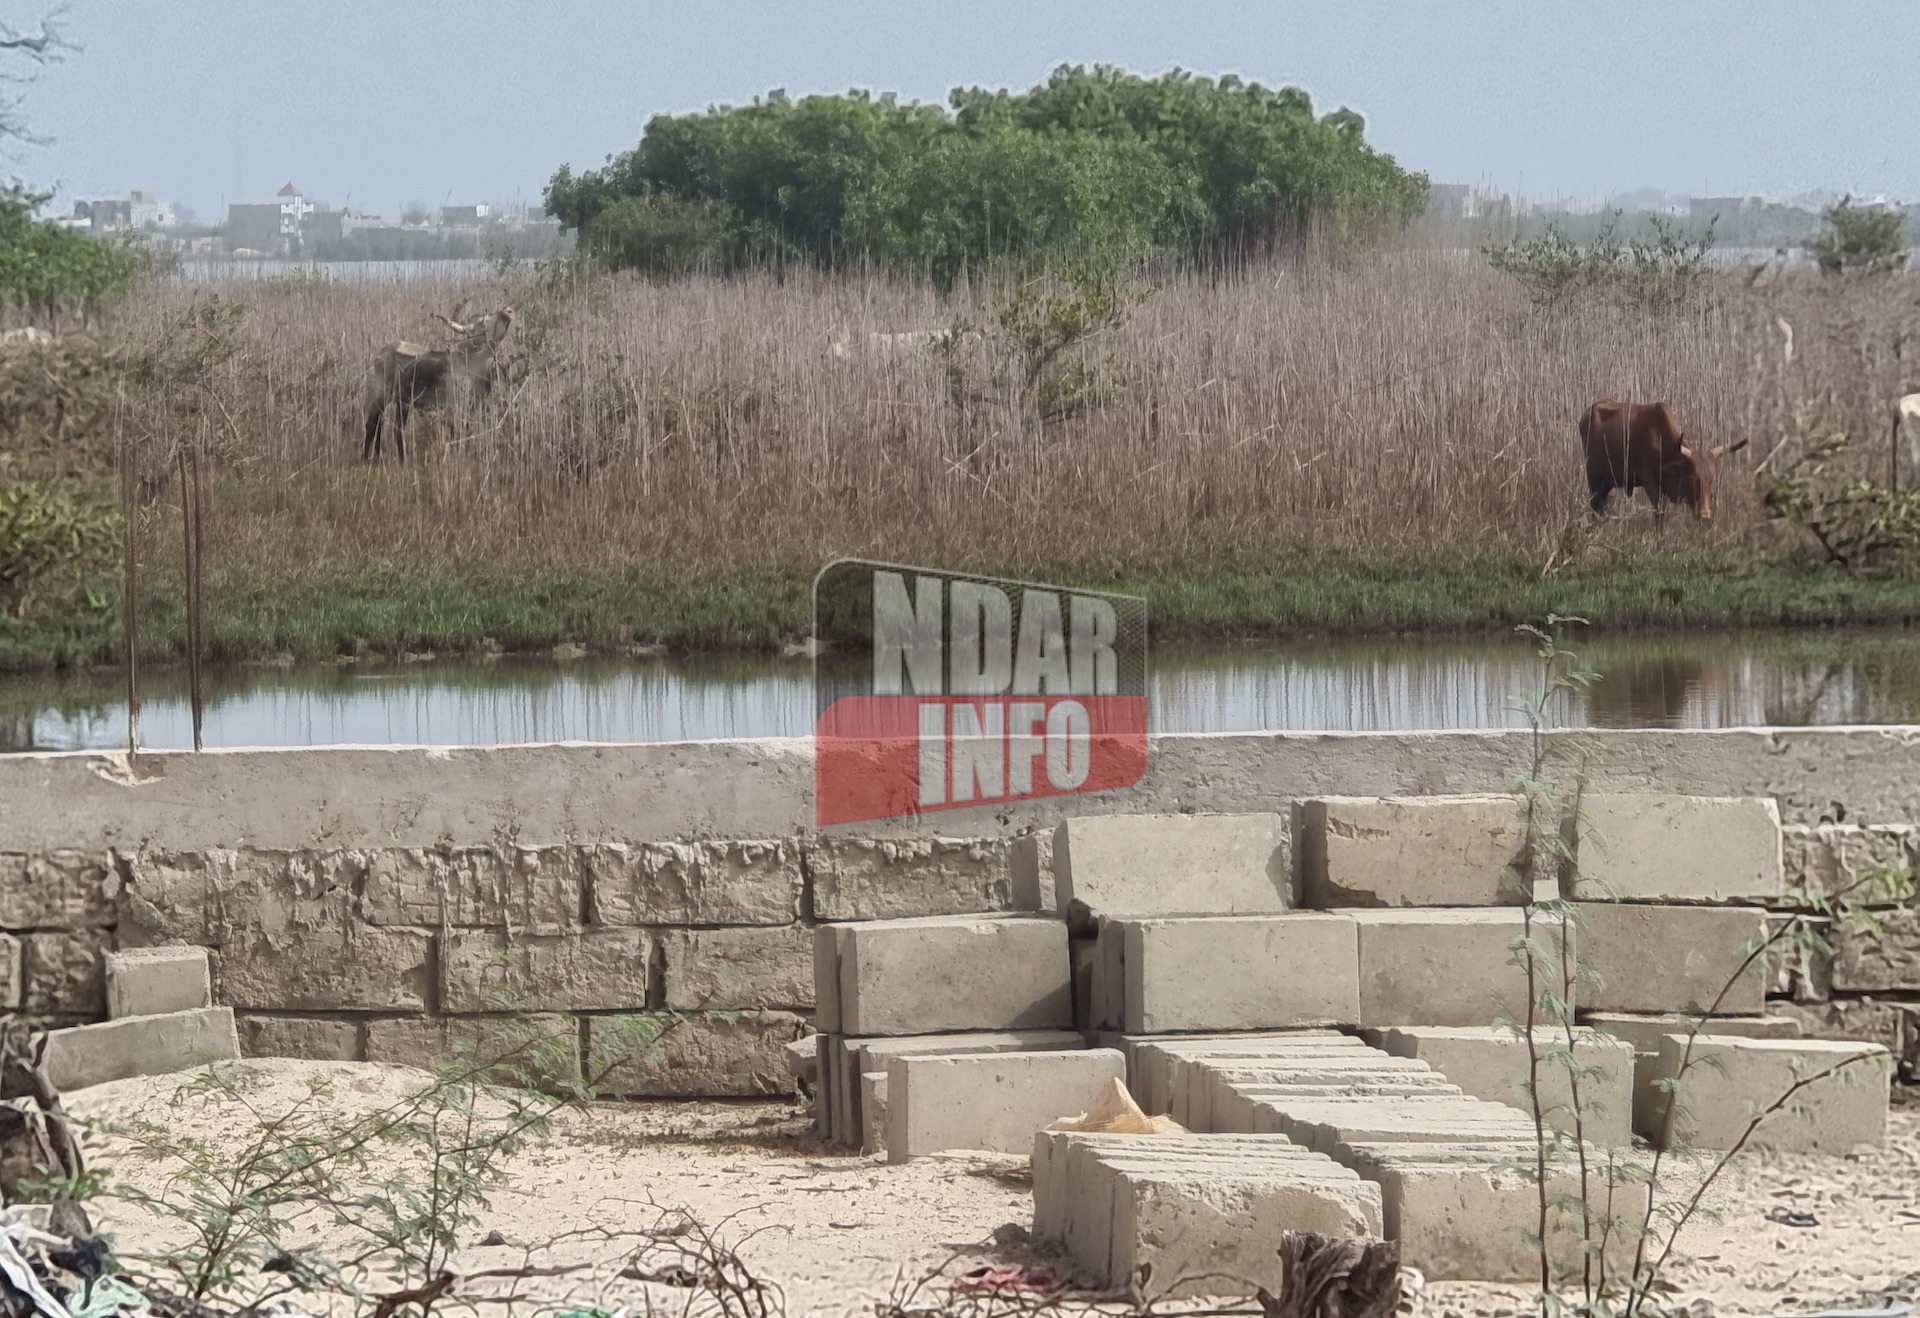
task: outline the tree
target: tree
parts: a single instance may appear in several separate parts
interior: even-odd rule
[[[1878,272],[1896,269],[1906,261],[1907,247],[1903,233],[1904,217],[1896,209],[1875,205],[1855,208],[1850,197],[1845,197],[1822,213],[1825,229],[1809,246],[1823,270],[1829,273],[1848,271]]]
[[[32,81],[38,68],[57,62],[74,49],[65,39],[59,25],[64,10],[56,10],[41,19],[36,30],[24,31],[0,21],[0,51],[9,61],[0,72],[0,140],[10,139],[31,145],[41,142],[27,128],[21,112],[22,95],[15,88]]]

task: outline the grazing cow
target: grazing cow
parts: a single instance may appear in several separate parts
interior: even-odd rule
[[[1908,393],[1899,398],[1895,403],[1890,450],[1889,484],[1894,490],[1920,483],[1916,474],[1920,472],[1920,393]]]
[[[1584,447],[1591,510],[1602,514],[1612,489],[1623,489],[1630,498],[1635,487],[1644,489],[1659,516],[1666,502],[1683,502],[1698,520],[1712,520],[1716,456],[1743,448],[1747,441],[1703,451],[1689,445],[1668,401],[1644,404],[1604,401],[1593,404],[1581,419],[1579,429]]]
[[[495,353],[511,326],[512,307],[504,307],[481,320],[467,324],[442,316],[459,337],[449,349],[432,350],[404,341],[386,345],[375,357],[365,397],[365,434],[362,461],[371,461],[379,454],[383,418],[392,408],[394,441],[398,460],[405,461],[404,428],[411,408],[447,402],[450,397],[482,397],[490,391],[495,377]]]

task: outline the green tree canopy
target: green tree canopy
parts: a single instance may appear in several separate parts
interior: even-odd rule
[[[69,311],[88,316],[132,286],[143,265],[142,255],[125,244],[103,241],[34,216],[44,197],[15,188],[0,190],[0,302],[52,320]]]
[[[749,105],[652,118],[635,148],[579,175],[562,166],[546,189],[547,208],[615,265],[665,271],[705,263],[724,268],[759,259],[800,260],[826,266],[868,258],[950,279],[971,265],[1002,257],[1043,258],[1061,250],[1133,257],[1158,248],[1208,260],[1271,248],[1322,222],[1345,232],[1400,228],[1425,205],[1427,181],[1366,144],[1361,116],[1344,109],[1317,117],[1305,92],[1177,72],[1151,79],[1106,67],[1063,66],[1044,84],[1022,93],[961,88],[950,95],[951,110],[862,92],[791,99],[778,91]]]

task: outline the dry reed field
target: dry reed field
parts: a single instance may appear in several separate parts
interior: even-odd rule
[[[1596,398],[1671,399],[1696,442],[1753,441],[1723,466],[1716,523],[1618,529],[1622,545],[1667,548],[1750,543],[1761,527],[1751,470],[1784,439],[1818,423],[1883,435],[1889,400],[1915,382],[1901,356],[1918,317],[1910,281],[1724,276],[1703,308],[1661,315],[1602,306],[1569,312],[1538,311],[1504,275],[1442,253],[1402,252],[1343,269],[1275,264],[1222,283],[1180,275],[1139,291],[1124,320],[1059,357],[1077,392],[1065,416],[1043,417],[1045,389],[1024,391],[1018,350],[994,326],[994,289],[948,297],[882,277],[696,278],[661,284],[611,277],[552,287],[510,276],[470,286],[289,283],[149,290],[114,329],[131,340],[207,338],[186,316],[213,296],[240,305],[226,349],[174,345],[207,361],[194,420],[129,399],[125,432],[160,446],[198,428],[217,455],[210,552],[215,567],[295,578],[371,567],[696,573],[809,570],[838,553],[1013,569],[1241,565],[1287,550],[1379,558],[1516,556],[1544,561],[1585,511],[1576,417]],[[435,341],[434,311],[514,303],[510,385],[468,414],[416,419],[409,465],[360,463],[360,391],[371,352],[393,338]],[[871,337],[958,324],[987,327],[951,348]],[[1777,319],[1794,326],[1791,362]]]

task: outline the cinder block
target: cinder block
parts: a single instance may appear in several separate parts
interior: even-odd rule
[[[668,1030],[646,1056],[635,1056],[613,1068],[598,1088],[604,1095],[643,1097],[743,1097],[791,1093],[794,1087],[785,1061],[785,1046],[806,1033],[807,1022],[796,1014],[774,1011],[721,1013],[683,1019]],[[620,1017],[587,1017],[589,1056],[596,1056],[603,1033],[619,1021]]]
[[[504,929],[458,930],[446,935],[441,960],[443,1010],[454,1013],[563,1010],[640,1010],[649,1007],[649,960],[654,941],[652,930],[613,926],[563,934],[517,934]]]
[[[1633,1132],[1651,1139],[1658,1133],[1658,1124],[1665,1111],[1664,1094],[1653,1085],[1659,1073],[1658,1062],[1661,1042],[1668,1033],[1686,1034],[1703,1019],[1676,1014],[1638,1015],[1609,1012],[1582,1012],[1581,1021],[1589,1029],[1612,1036],[1635,1050],[1631,1102]],[[1739,1037],[1797,1039],[1802,1031],[1797,1021],[1781,1016],[1755,1016],[1751,1017],[1712,1017],[1709,1027],[1712,1033]]]
[[[1573,1075],[1555,1055],[1567,1049],[1564,1031],[1538,1031],[1531,1055],[1525,1039],[1507,1029],[1492,1027],[1393,1027],[1382,1031],[1381,1047],[1395,1056],[1420,1059],[1473,1097],[1512,1106],[1531,1114],[1530,1086],[1535,1083],[1533,1059],[1538,1058],[1537,1077],[1542,1113],[1550,1127],[1571,1135],[1578,1123],[1585,1141],[1609,1147],[1631,1144],[1635,1055],[1632,1044],[1580,1029],[1571,1052],[1572,1064],[1578,1070],[1579,1112],[1576,1124]]]
[[[1746,1143],[1746,1147],[1843,1155],[1863,1146],[1879,1147],[1884,1143],[1892,1060],[1887,1050],[1877,1045],[1834,1041],[1757,1039],[1704,1035],[1694,1038],[1690,1062],[1673,1103],[1662,1102],[1661,1146],[1730,1150],[1747,1131],[1752,1119],[1800,1086],[1783,1109],[1763,1118]],[[1679,1076],[1686,1053],[1684,1036],[1669,1035],[1662,1038],[1657,1075],[1661,1080]]]
[[[1096,939],[1073,938],[1069,945],[1073,1002],[1073,1027],[1082,1031],[1106,1030],[1111,1027],[1096,1020],[1093,1003],[1094,988],[1099,947]]]
[[[242,1054],[247,1057],[276,1057],[336,1061],[360,1061],[363,1055],[360,1024],[353,1020],[299,1017],[242,1015],[237,1018]]]
[[[815,1035],[816,1061],[815,1134],[824,1140],[832,1140],[835,1135],[833,1120],[833,1104],[836,1096],[837,1058],[840,1050],[842,1035],[821,1032]]]
[[[1125,986],[1125,926],[1116,920],[1094,920],[1094,947],[1088,965],[1089,1030],[1124,1030]]]
[[[20,935],[23,984],[19,994],[23,1011],[31,1015],[100,1014],[105,1009],[104,954],[113,944],[113,934],[103,929],[79,929],[32,932]]]
[[[1282,1101],[1341,1100],[1355,1098],[1396,1098],[1465,1097],[1464,1092],[1436,1072],[1381,1073],[1370,1078],[1363,1075],[1331,1073],[1304,1073],[1291,1079],[1270,1078],[1256,1081],[1229,1082],[1214,1074],[1208,1076],[1204,1122],[1197,1115],[1191,1128],[1216,1133],[1256,1133],[1261,1124],[1255,1112],[1264,1103]]]
[[[1052,876],[1052,832],[1031,832],[1015,837],[1010,844],[1009,861],[1013,910],[1058,913]]]
[[[860,1076],[885,1072],[892,1058],[923,1055],[1085,1050],[1086,1042],[1077,1031],[1028,1031],[985,1032],[870,1038],[843,1038],[836,1059],[836,1113],[832,1116],[829,1137],[838,1144],[861,1145],[866,1123],[862,1105]]]
[[[810,1008],[814,1006],[814,938],[811,931],[794,924],[789,926],[660,931],[660,945],[664,955],[665,1005],[678,1009]]]
[[[1575,898],[1586,901],[1715,902],[1776,899],[1784,892],[1782,841],[1778,805],[1772,798],[1724,798],[1650,794],[1589,795],[1582,798]]]
[[[1120,1046],[1128,1057],[1130,1090],[1145,1112],[1155,1115],[1171,1113],[1183,1080],[1178,1076],[1179,1067],[1188,1060],[1210,1057],[1237,1058],[1279,1055],[1305,1041],[1324,1041],[1339,1046],[1362,1048],[1361,1042],[1330,1030],[1308,1029],[1296,1031],[1265,1033],[1178,1034],[1149,1036],[1121,1036]]]
[[[815,1037],[810,1035],[786,1045],[786,1053],[789,1073],[799,1090],[810,1093],[817,1093],[819,1076],[818,1065],[818,1047]]]
[[[1124,1080],[1125,1058],[1116,1049],[1019,1053],[938,1054],[890,1058],[886,1066],[888,1106],[885,1144],[889,1161],[897,1164],[914,1157],[954,1148],[1017,1152],[1030,1149],[1034,1133],[1061,1117],[1078,1115],[1094,1107],[1114,1079]]]
[[[590,882],[594,922],[603,925],[785,925],[797,920],[804,881],[799,850],[792,842],[770,841],[709,841],[598,845],[584,849],[585,872]]]
[[[242,931],[213,952],[218,998],[238,1009],[310,1012],[353,1011],[425,1011],[432,996],[433,935],[418,930],[374,927],[346,917],[314,926]]]
[[[1445,1026],[1490,1026],[1504,1020],[1525,1021],[1529,988],[1524,969],[1514,963],[1515,949],[1525,930],[1524,911],[1514,908],[1486,907],[1455,909],[1356,910],[1344,912],[1358,927],[1359,1024],[1371,1028],[1406,1025]],[[1534,938],[1549,949],[1560,948],[1560,922],[1540,915],[1533,920]],[[1558,967],[1543,961],[1541,973],[1557,976]]]
[[[0,929],[110,927],[116,923],[115,901],[120,885],[108,854],[64,849],[33,854],[0,856]]]
[[[1283,915],[1116,921],[1124,929],[1125,1031],[1135,1033],[1205,1029],[1240,1030],[1357,1023],[1360,1015],[1354,923],[1344,915],[1302,912]]]
[[[1286,823],[1278,814],[1228,815],[1089,816],[1064,820],[1054,832],[1052,857],[1057,909],[1078,924],[1095,915],[1142,918],[1199,915],[1276,914],[1289,909],[1290,864]]]
[[[1220,1293],[1225,1277],[1240,1283],[1230,1289],[1279,1286],[1279,1239],[1286,1229],[1303,1229],[1338,1235],[1378,1235],[1380,1228],[1379,1189],[1345,1168],[1277,1139],[1229,1136],[1107,1137],[1053,1132],[1040,1135],[1034,1145],[1036,1236],[1063,1244],[1079,1271],[1098,1287],[1120,1287],[1138,1280],[1143,1267],[1150,1269],[1143,1300]]]
[[[138,948],[104,954],[108,1015],[113,1018],[186,1011],[213,1005],[208,952],[204,947],[175,945]]]
[[[1714,1015],[1759,1015],[1763,1010],[1767,976],[1763,958],[1750,955],[1765,940],[1766,912],[1752,909],[1601,903],[1581,903],[1577,907],[1579,961],[1599,980],[1582,985],[1581,1004],[1590,1010],[1627,1013],[1708,1012]]]
[[[822,920],[871,921],[1016,910],[1008,840],[996,838],[926,838],[891,840],[847,838],[820,839],[806,845],[807,870],[811,877],[813,915]]]
[[[45,1037],[44,1066],[49,1083],[62,1092],[135,1076],[167,1074],[241,1056],[233,1011],[226,1007],[206,1007],[193,1010],[141,1017],[127,1017],[102,1023],[48,1031]]]
[[[1864,889],[1861,882],[1877,869],[1912,867],[1920,850],[1920,831],[1909,825],[1869,825],[1820,824],[1783,826],[1782,839],[1786,883],[1789,888],[1806,888],[1832,896],[1847,894],[1854,901],[1877,895]]]
[[[1071,978],[1066,925],[1056,919],[1034,916],[967,917],[953,916],[842,925],[839,934],[841,1024],[845,1034],[899,1035],[968,1030],[1062,1029],[1072,1026]]]
[[[1217,1106],[1222,1094],[1246,1087],[1283,1084],[1392,1083],[1434,1074],[1424,1062],[1392,1057],[1373,1049],[1346,1051],[1305,1052],[1289,1058],[1242,1058],[1212,1057],[1176,1060],[1173,1069],[1173,1119],[1191,1130],[1252,1131],[1250,1115],[1242,1105],[1234,1105],[1238,1115],[1231,1117]]]
[[[1832,939],[1835,952],[1831,986],[1846,992],[1896,992],[1920,990],[1920,908],[1909,906],[1881,912],[1877,929],[1868,928],[1861,920],[1837,920]]]
[[[1510,1144],[1356,1143],[1340,1145],[1334,1156],[1382,1189],[1385,1236],[1399,1244],[1402,1265],[1418,1268],[1429,1280],[1511,1282],[1538,1282],[1540,1254],[1528,1238],[1539,1233],[1539,1187],[1514,1167],[1516,1147]],[[1596,1235],[1611,1222],[1608,1253],[1615,1270],[1632,1262],[1637,1228],[1645,1215],[1647,1188],[1643,1182],[1608,1187],[1604,1169],[1592,1174],[1588,1185]],[[1568,1205],[1582,1190],[1577,1171],[1562,1164],[1550,1171],[1546,1183],[1550,1202],[1547,1242],[1557,1276],[1576,1278],[1584,1252],[1584,1236],[1577,1212]]]
[[[0,1011],[14,1011],[20,1007],[23,983],[22,964],[22,949],[19,939],[12,934],[0,933]]]
[[[1511,1142],[1532,1148],[1537,1141],[1531,1118],[1505,1105],[1465,1097],[1439,1096],[1432,1097],[1266,1098],[1253,1105],[1255,1134],[1279,1133],[1316,1152],[1329,1153],[1340,1143],[1391,1141],[1418,1142]]]
[[[1525,903],[1532,894],[1511,869],[1525,846],[1525,823],[1518,798],[1508,795],[1458,795],[1423,797],[1321,797],[1302,802],[1298,808],[1300,864],[1306,904],[1316,907],[1415,907],[1512,905]]]
[[[457,1067],[461,1072],[478,1074],[490,1083],[515,1086],[545,1082],[576,1084],[582,1079],[579,1024],[576,1019],[561,1012],[489,1016],[417,1017],[369,1020],[366,1024],[366,1060],[428,1068]],[[597,1057],[591,1071],[596,1074],[616,1059]],[[603,1038],[599,1051],[609,1050]]]
[[[424,848],[384,848],[367,854],[365,872],[359,883],[356,910],[369,924],[425,927],[502,926],[553,933],[580,923],[582,912],[582,866],[580,850],[566,845],[536,847],[483,845]]]
[[[885,1152],[888,1114],[888,1075],[884,1072],[861,1074],[861,1105],[863,1128],[861,1151],[865,1156]]]
[[[836,925],[819,924],[812,931],[812,949],[815,1011],[814,1016],[815,1027],[821,1034],[837,1034],[841,1028],[839,997],[840,968],[838,954],[838,933]]]

